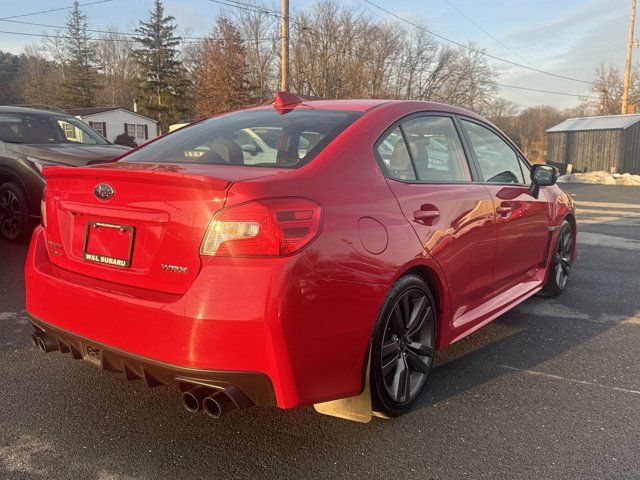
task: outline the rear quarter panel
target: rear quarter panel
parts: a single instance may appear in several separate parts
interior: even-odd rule
[[[311,198],[322,206],[322,229],[320,235],[301,253],[306,259],[307,268],[301,260],[296,262],[299,270],[292,269],[283,299],[287,299],[280,309],[291,362],[295,379],[314,378],[313,382],[300,381],[300,396],[318,401],[337,397],[328,393],[338,388],[340,397],[357,394],[362,386],[363,365],[378,315],[390,286],[410,268],[428,268],[440,284],[436,292],[442,328],[447,324],[449,301],[445,279],[437,264],[426,254],[415,232],[404,216],[374,157],[373,146],[380,134],[400,116],[411,112],[392,104],[388,111],[381,107],[368,113],[342,133],[311,163],[299,169],[285,171],[279,175],[236,183],[229,190],[226,207],[258,198],[290,196]]]

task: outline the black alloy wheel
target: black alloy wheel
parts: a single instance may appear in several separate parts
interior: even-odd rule
[[[427,286],[421,278],[411,275],[400,278],[393,288],[380,317],[372,351],[372,399],[376,410],[388,416],[397,416],[407,411],[419,395],[427,379],[433,360],[435,348],[436,318],[435,302]]]
[[[543,291],[547,294],[553,296],[559,295],[566,287],[571,269],[572,263],[573,239],[573,230],[569,222],[565,220],[560,227],[557,238],[548,280]]]
[[[5,239],[15,242],[22,242],[26,241],[29,222],[28,208],[26,198],[20,187],[11,181],[0,185],[0,233]]]

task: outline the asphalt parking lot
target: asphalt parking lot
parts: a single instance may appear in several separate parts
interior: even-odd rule
[[[108,374],[58,353],[42,354],[29,344],[30,326],[24,308],[22,265],[27,248],[0,241],[0,479],[55,478],[93,479],[300,478],[414,478],[418,479],[501,478],[640,479],[640,187],[573,185],[564,187],[579,202],[579,258],[566,291],[559,299],[533,298],[440,354],[418,408],[401,418],[362,425],[317,414],[310,408],[288,411],[252,408],[213,421],[203,414],[191,415],[182,408],[177,393],[165,387],[149,390],[141,382],[129,383],[120,375]]]

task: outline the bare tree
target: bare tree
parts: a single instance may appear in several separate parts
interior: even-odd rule
[[[299,93],[334,98],[354,97],[403,98],[443,101],[475,109],[485,108],[495,95],[495,70],[475,46],[453,49],[439,44],[435,38],[423,29],[408,29],[398,22],[379,21],[355,9],[332,0],[321,0],[309,9],[298,13],[292,27],[291,73],[293,90]]]
[[[480,50],[472,42],[465,47],[458,47],[449,66],[448,79],[442,90],[442,101],[473,110],[481,110],[487,107],[495,95],[497,88],[496,84],[497,74]]]
[[[520,109],[518,105],[510,101],[503,98],[496,98],[487,105],[483,112],[485,116],[497,125],[501,119],[513,118],[517,116]]]
[[[21,62],[20,69],[17,76],[17,80],[21,86],[21,94],[23,101],[30,104],[54,105],[60,105],[59,101],[61,93],[60,91],[64,78],[62,68],[56,63],[46,58],[43,54],[41,45],[30,44],[26,47],[24,52],[21,56]]]
[[[274,66],[275,55],[273,34],[276,30],[276,24],[274,16],[269,14],[265,8],[257,6],[255,9],[239,9],[234,12],[233,17],[244,42],[247,66],[247,79],[252,88],[251,97],[263,104],[276,88],[276,73]]]
[[[97,98],[97,104],[121,106],[132,109],[136,93],[137,80],[137,67],[132,55],[132,44],[129,38],[117,32],[117,27],[108,27],[109,33],[102,34],[98,39],[96,46],[98,61],[102,74],[100,80],[102,88]]]
[[[519,115],[515,126],[512,131],[506,131],[520,147],[529,160],[535,163],[544,163],[546,155],[546,130],[566,119],[565,115],[557,109],[551,106],[544,105],[528,108]]]
[[[617,67],[613,65],[602,63],[596,67],[595,72],[594,84],[591,88],[591,92],[595,98],[587,97],[583,98],[583,103],[591,114],[606,115],[619,114],[621,110],[623,83],[622,77]],[[629,102],[630,104],[640,106],[640,65],[632,69]]]

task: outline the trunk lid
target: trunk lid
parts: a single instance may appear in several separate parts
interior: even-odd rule
[[[229,186],[234,182],[277,173],[276,169],[253,168],[228,166],[127,163],[120,162],[92,167],[51,167],[44,170],[46,180],[47,240],[51,261],[58,267],[84,275],[129,286],[172,293],[185,293],[197,276],[201,266],[199,249],[208,224],[214,214],[224,206]]]
[[[77,166],[83,166],[92,163],[108,162],[126,153],[132,149],[118,145],[88,145],[67,143],[69,144],[44,144],[40,145],[16,144],[9,144],[9,149],[18,153],[38,159],[59,163],[64,165]]]

